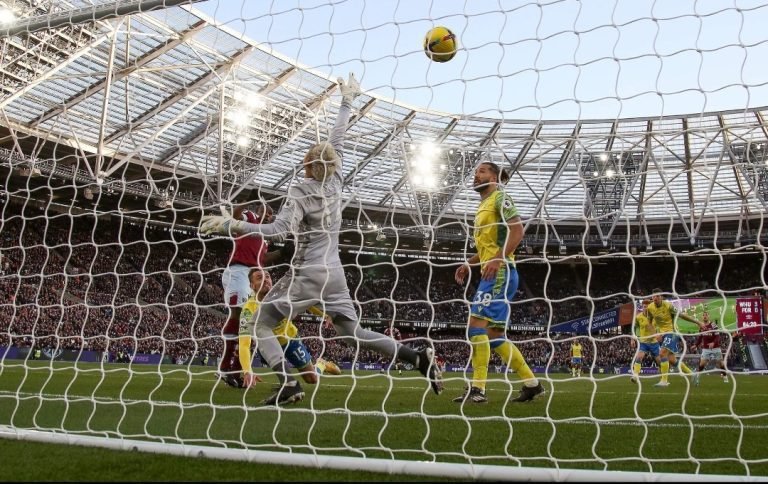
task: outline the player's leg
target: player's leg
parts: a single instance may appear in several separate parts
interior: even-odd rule
[[[677,364],[677,366],[683,374],[690,375],[694,374],[690,367],[686,366],[688,365],[683,361],[682,357],[680,358],[676,358]]]
[[[703,372],[709,362],[709,356],[704,348],[700,352],[700,358],[698,368],[698,372]]]
[[[314,365],[316,372],[321,375],[341,375],[341,370],[334,362],[320,357],[316,361]]]
[[[259,350],[266,363],[276,374],[280,387],[275,393],[263,402],[268,405],[280,405],[292,403],[299,401],[304,398],[304,392],[299,383],[292,375],[288,367],[284,350],[279,343],[278,336],[274,334],[276,328],[286,319],[290,320],[295,314],[306,310],[315,303],[310,300],[296,297],[297,293],[309,294],[311,288],[305,287],[301,278],[288,273],[279,280],[272,288],[263,301],[256,316],[257,320],[255,333],[258,339]]]
[[[318,380],[318,372],[311,360],[311,354],[303,343],[297,339],[291,339],[284,347],[284,352],[286,360],[296,369],[306,383],[311,384],[317,384]]]
[[[721,348],[717,348],[715,352],[715,358],[718,368],[720,368],[721,377],[725,383],[728,383],[728,379],[727,372],[725,367],[725,363]]]
[[[441,372],[433,362],[434,351],[430,348],[418,352],[411,348],[401,344],[392,338],[363,328],[359,324],[359,320],[353,303],[350,297],[343,269],[339,267],[330,269],[320,268],[305,272],[304,277],[320,287],[321,300],[317,303],[326,314],[330,316],[338,334],[346,344],[352,347],[362,347],[373,351],[387,358],[391,363],[397,359],[411,363],[430,381],[430,385],[435,394],[440,394],[443,388]]]
[[[506,326],[509,316],[509,302],[516,292],[518,283],[516,270],[501,266],[494,280],[481,280],[479,284],[470,309],[470,316],[467,336],[470,345],[473,374],[468,393],[454,399],[455,402],[462,402],[467,398],[476,403],[486,403],[485,391],[491,352],[492,349],[500,355],[503,361],[510,365],[512,351],[506,341],[505,332]],[[491,334],[493,334],[493,343],[491,343]],[[496,328],[491,330],[489,335],[489,328]]]
[[[283,348],[279,343],[274,331],[281,321],[290,316],[290,310],[286,311],[279,304],[267,303],[260,307],[255,331],[258,341],[260,354],[269,367],[274,371],[280,385],[279,389],[262,403],[268,405],[280,405],[292,403],[299,401],[304,398],[304,393],[299,383],[292,375],[288,367]]]
[[[674,354],[663,344],[667,336],[666,334],[662,342],[662,346],[660,350],[660,358],[659,365],[661,376],[661,381],[655,385],[658,386],[669,386],[668,379],[670,363],[670,358],[674,358]]]
[[[523,383],[523,387],[519,396],[514,401],[527,401],[539,395],[544,391],[543,387],[530,368],[522,354],[515,344],[505,338],[505,331],[495,325],[488,328],[488,335],[492,338],[491,344],[495,352],[499,354],[505,364],[516,373]]]
[[[643,349],[645,344],[641,343],[638,350],[633,363],[632,371],[632,375],[631,381],[636,382],[634,381],[639,381],[639,377],[641,372],[642,367],[642,363],[645,357],[646,353]]]
[[[324,312],[331,317],[337,333],[345,344],[354,348],[362,348],[371,350],[385,357],[391,362],[397,358],[412,364],[425,376],[429,379],[432,390],[437,394],[442,393],[442,374],[433,362],[434,354],[432,349],[428,348],[418,352],[411,348],[401,344],[392,338],[360,327],[356,316],[352,317],[348,314],[349,310],[354,313],[354,307],[349,303],[349,309],[342,313],[338,313],[328,305]],[[334,307],[338,307],[337,303]]]
[[[469,391],[465,396],[469,396],[473,402],[480,403],[488,402],[485,393],[491,349],[487,326],[489,321],[475,316],[471,316],[467,332],[467,336],[470,346],[470,358],[473,370]],[[463,402],[465,398],[460,399]]]
[[[220,378],[230,386],[241,387],[241,382],[239,373],[242,369],[238,359],[234,355],[238,340],[239,324],[243,304],[247,301],[250,290],[249,283],[245,266],[234,265],[226,268],[222,276],[225,299],[229,308],[229,316],[222,328],[222,335],[224,339],[224,349],[219,366]]]
[[[684,339],[678,336],[678,348],[682,348],[682,352],[680,352],[680,356],[675,355],[676,363],[677,367],[682,374],[688,375],[692,375],[694,372],[687,365],[684,361],[684,357],[686,353],[686,346]]]

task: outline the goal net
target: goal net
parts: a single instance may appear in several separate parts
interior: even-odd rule
[[[0,0],[0,437],[332,468],[490,479],[650,479],[695,474],[697,479],[766,476],[768,465],[764,436],[768,425],[764,231],[768,173],[766,2],[582,2],[574,1],[434,3],[110,1]],[[450,40],[458,47],[451,61],[434,53]],[[262,382],[247,386],[249,365]],[[444,26],[449,34],[424,38]]]

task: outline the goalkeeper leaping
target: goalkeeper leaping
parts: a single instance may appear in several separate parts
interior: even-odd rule
[[[341,223],[342,165],[342,150],[352,102],[361,92],[355,77],[351,74],[347,83],[339,79],[342,100],[336,122],[328,142],[322,142],[310,148],[303,161],[305,176],[303,182],[292,185],[288,191],[286,202],[274,222],[269,224],[253,224],[226,216],[203,216],[200,231],[205,234],[216,233],[234,236],[252,233],[279,240],[290,234],[296,235],[296,249],[291,270],[277,282],[267,295],[256,315],[256,334],[262,356],[275,372],[281,384],[278,390],[263,403],[270,405],[283,405],[301,400],[305,396],[300,384],[286,369],[284,354],[272,330],[286,318],[291,319],[314,305],[330,316],[338,334],[350,346],[357,344],[393,360],[398,358],[411,363],[429,380],[433,391],[438,394],[442,391],[442,378],[440,370],[433,363],[433,350],[429,348],[419,352],[398,343],[390,337],[361,328],[348,288],[339,255],[338,240]]]

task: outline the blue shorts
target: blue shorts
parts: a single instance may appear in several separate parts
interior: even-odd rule
[[[673,353],[678,353],[680,346],[680,336],[674,333],[666,333],[662,335],[661,348],[665,348]]]
[[[510,310],[509,305],[517,292],[518,284],[518,274],[515,268],[508,263],[501,266],[495,279],[491,281],[481,280],[477,288],[470,310],[471,316],[488,321],[488,327],[493,327],[505,330],[509,319]]]
[[[291,339],[289,343],[283,348],[286,360],[297,369],[301,369],[311,363],[311,355],[303,343],[297,339]]]
[[[312,362],[310,353],[300,340],[296,339],[291,339],[287,345],[283,349],[285,357],[288,363],[290,363],[294,368],[299,369],[303,368]],[[262,362],[266,362],[259,350],[258,353]]]
[[[639,345],[639,351],[648,354],[652,355],[654,358],[659,356],[660,352],[660,347],[659,343],[642,343],[642,341]]]
[[[572,357],[571,362],[574,365],[581,365],[582,363],[582,358],[580,357]]]

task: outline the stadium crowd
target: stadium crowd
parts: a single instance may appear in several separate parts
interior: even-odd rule
[[[204,355],[218,357],[222,349],[220,330],[226,317],[220,280],[232,246],[225,242],[150,226],[99,220],[63,217],[53,217],[41,224],[23,222],[19,216],[3,220],[0,241],[0,346],[106,351],[118,354],[159,353],[179,362]],[[510,332],[531,366],[567,366],[572,335],[556,335],[550,340],[541,328],[618,306],[659,286],[681,293],[697,292],[697,298],[717,295],[704,289],[715,286],[728,291],[748,291],[761,286],[760,269],[747,271],[748,259],[723,258],[722,267],[719,258],[699,259],[678,256],[678,268],[664,260],[650,259],[637,264],[627,257],[610,261],[585,259],[581,261],[523,259],[518,265],[522,280],[512,309],[511,324],[530,326],[530,331]],[[408,329],[410,322],[466,322],[473,285],[462,287],[453,282],[454,264],[431,264],[419,258],[383,262],[373,256],[349,257],[346,274],[351,293],[358,303],[362,321],[382,330],[392,324]],[[339,362],[374,363],[379,356],[340,344],[332,328],[315,322],[300,322],[300,332],[312,354]],[[635,352],[633,337],[614,332],[582,341],[586,366],[628,366]],[[437,351],[449,364],[466,365],[470,355],[463,329],[432,329],[428,333]],[[415,346],[426,344],[425,330],[402,329],[406,342]],[[274,281],[287,271],[288,266],[284,263],[271,271]],[[732,365],[744,358],[740,352],[728,352]],[[703,274],[713,281],[702,285]],[[731,337],[725,337],[722,344],[727,348]]]

